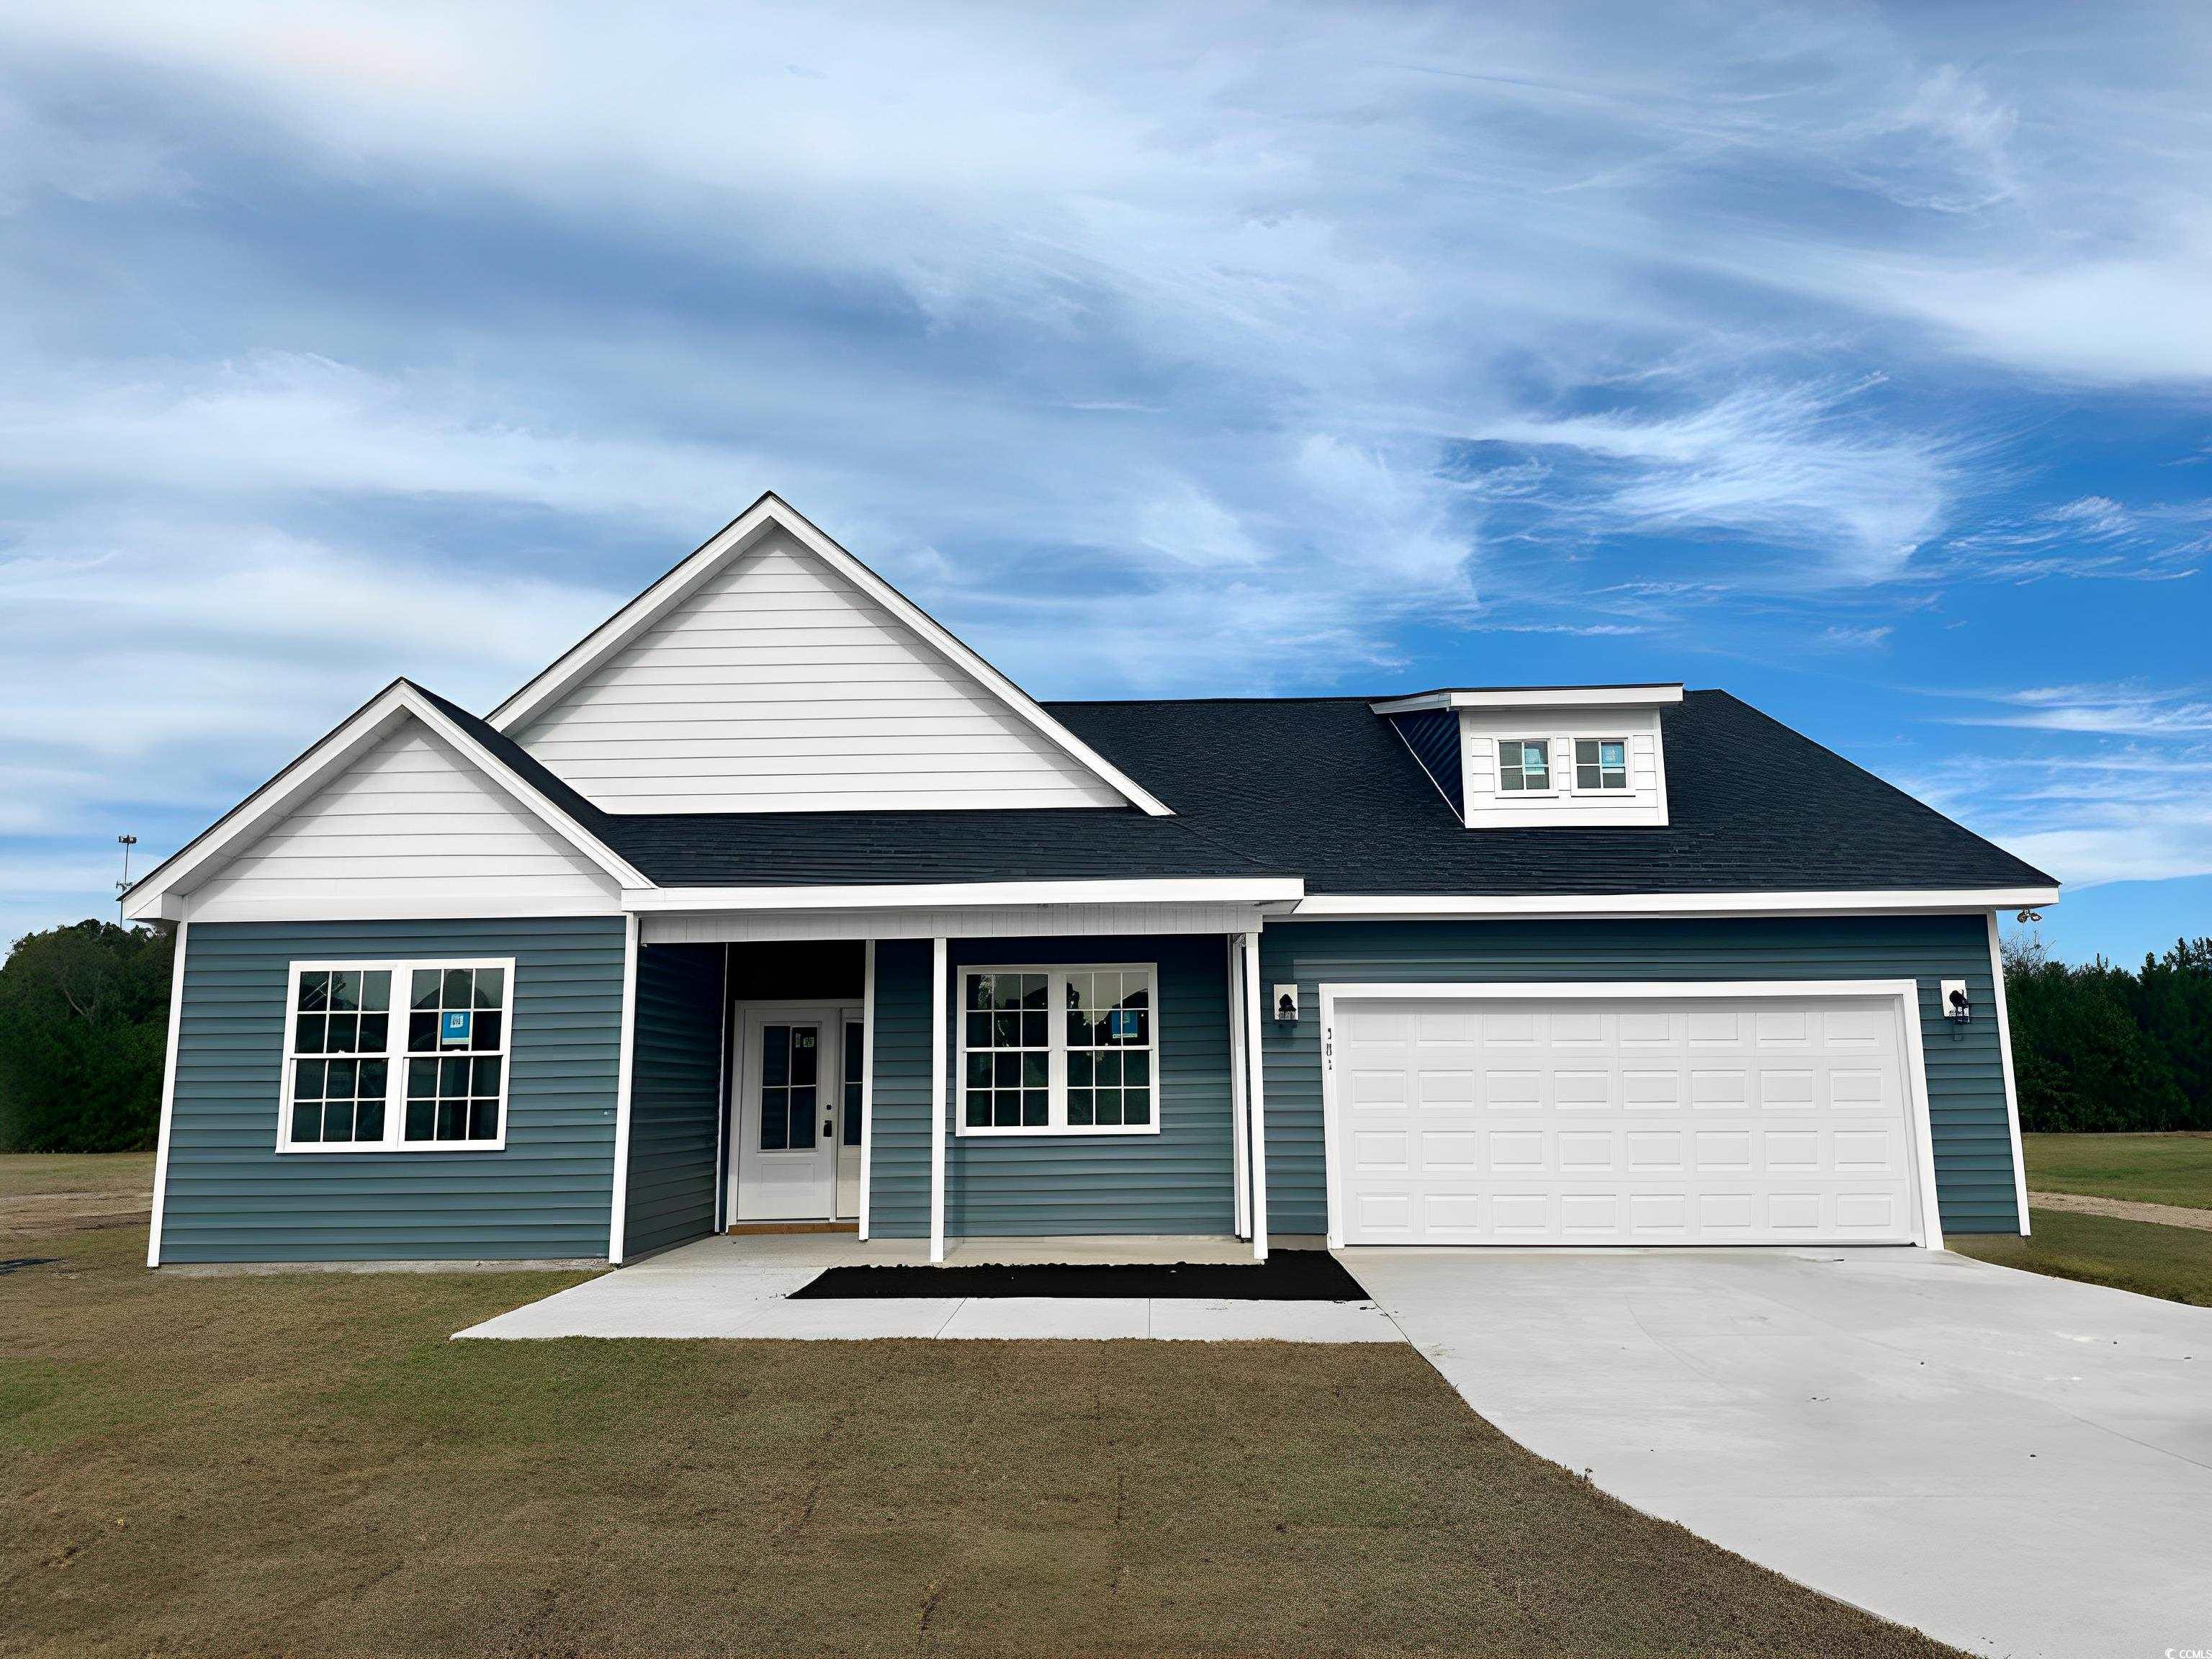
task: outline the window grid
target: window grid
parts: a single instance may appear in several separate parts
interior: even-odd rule
[[[1549,748],[1547,739],[1506,738],[1498,740],[1499,788],[1507,793],[1546,792],[1551,788]]]
[[[276,1145],[280,1153],[503,1149],[506,1090],[514,965],[508,960],[294,962],[288,975],[285,1038]]]
[[[969,1128],[1043,1128],[1049,1123],[1051,1055],[1049,1022],[1050,975],[1046,972],[984,969],[963,974],[963,1126]]]
[[[495,966],[420,966],[411,969],[404,1139],[413,1143],[484,1141],[498,1138],[503,1072],[506,969]]]
[[[1599,738],[1576,740],[1576,787],[1578,791],[1625,791],[1628,787],[1625,739]]]
[[[774,1022],[761,1026],[763,1045],[759,1109],[759,1149],[764,1152],[810,1151],[817,1145],[816,1121],[820,1078],[820,1024],[811,1023]]]
[[[1150,964],[1085,964],[1060,967],[978,967],[960,971],[959,1091],[954,1120],[960,1134],[1121,1134],[1159,1132],[1157,1072],[1157,969]]]
[[[301,972],[293,981],[289,1132],[295,1144],[340,1144],[382,1140],[389,1085],[388,1037],[391,973],[381,969],[319,969]]]
[[[1070,969],[1066,975],[1066,1121],[1071,1127],[1141,1125],[1151,1121],[1151,974],[1143,968]]]

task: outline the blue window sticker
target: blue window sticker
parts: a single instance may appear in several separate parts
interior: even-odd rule
[[[1109,1036],[1114,1041],[1132,1042],[1137,1040],[1139,1031],[1139,1015],[1134,1010],[1115,1009],[1109,1012]]]
[[[473,1012],[465,1010],[455,1010],[444,1012],[441,1017],[440,1030],[441,1046],[465,1046],[470,1042],[472,1034]]]

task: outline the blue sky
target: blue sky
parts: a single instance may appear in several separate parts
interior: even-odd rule
[[[1389,690],[1439,684],[1667,678],[1728,688],[1907,787],[2069,884],[2044,931],[2068,955],[2126,957],[2212,925],[2212,15],[2201,7],[1640,7],[631,8],[616,29],[593,8],[70,4],[0,17],[0,938],[101,908],[125,830],[153,856],[175,848],[396,673],[483,708],[769,487],[788,497],[1042,696]]]

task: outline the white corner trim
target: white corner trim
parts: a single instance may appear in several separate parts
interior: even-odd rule
[[[793,508],[770,492],[494,709],[489,721],[503,732],[516,729],[582,679],[771,529],[780,529],[914,630],[925,642],[983,685],[1039,734],[1149,816],[1172,816],[1171,809],[1099,754],[993,665]]]
[[[730,1184],[725,1178],[725,1158],[734,1151],[728,1143],[735,1130],[733,1110],[735,1086],[732,1082],[732,1036],[734,1021],[730,974],[732,945],[724,941],[720,955],[718,1031],[720,1037],[718,1059],[716,1129],[714,1159],[715,1192],[713,1215],[714,1235],[720,1237],[726,1231],[730,1217],[727,1205]],[[721,1099],[726,1087],[732,1097],[732,1102]],[[645,944],[641,923],[640,946]]]
[[[1650,707],[1678,704],[1683,701],[1684,690],[1680,683],[1649,683],[1613,685],[1448,689],[1376,702],[1370,706],[1378,716],[1432,710]]]
[[[1997,1024],[2019,1231],[2021,1237],[2030,1236],[2031,1224],[2014,1055],[2010,1037],[2008,1001],[1996,911],[1991,909],[1987,917],[1991,973],[1994,992],[1994,1014]]]
[[[948,990],[948,947],[945,937],[933,939],[931,1042],[929,1096],[931,1106],[930,1214],[928,1261],[941,1263],[945,1255],[945,1223],[946,1175],[946,1030]]]
[[[1890,1000],[1901,1026],[1910,1132],[1914,1146],[1922,1246],[1930,1249],[1944,1249],[1932,1147],[1932,1115],[1922,1036],[1918,981],[1910,978],[1856,980],[1567,981],[1554,982],[1401,981],[1322,983],[1317,989],[1322,1024],[1326,1229],[1329,1248],[1343,1248],[1344,1218],[1337,1142],[1338,1115],[1333,1035],[1339,1000],[1625,1000],[1752,999],[1764,997],[1871,998]]]
[[[124,908],[127,919],[181,918],[180,901],[195,880],[308,799],[407,718],[419,721],[528,812],[536,817],[621,888],[648,887],[648,878],[617,856],[444,714],[416,686],[403,678],[385,688],[211,826],[143,877],[125,896]]]
[[[870,1239],[873,1125],[872,1080],[874,1069],[877,982],[877,940],[872,937],[864,942],[864,983],[862,1009],[862,1070],[860,1102],[860,1192],[857,1210],[857,1238],[863,1243]]]
[[[147,1260],[149,1268],[160,1267],[165,1210],[166,1191],[171,1152],[180,1036],[181,1016],[189,922],[179,922],[173,943],[173,972],[160,1121]]]
[[[611,1266],[622,1266],[625,1252],[627,1182],[632,1119],[635,1016],[641,951],[639,919],[634,915],[626,917],[624,967],[619,1040],[609,1256]]]
[[[728,887],[641,887],[623,891],[622,907],[630,912],[866,910],[902,908],[933,908],[1055,904],[1233,903],[1292,902],[1303,896],[1304,883],[1297,878],[1162,878],[1127,879]]]
[[[1597,918],[1656,915],[1687,917],[1736,915],[1809,915],[1952,913],[2015,908],[2045,908],[2058,902],[2058,888],[1823,890],[1601,895],[1361,895],[1308,894],[1286,919],[1470,919],[1527,916],[1585,916]]]

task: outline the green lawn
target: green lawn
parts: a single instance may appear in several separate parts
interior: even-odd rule
[[[571,1281],[573,1274],[179,1276],[143,1269],[143,1228],[100,1224],[56,1217],[0,1254],[61,1258],[0,1278],[0,1654],[835,1652],[1908,1656],[1948,1651],[1628,1509],[1503,1438],[1407,1348],[1138,1342],[448,1342],[447,1334]],[[54,1162],[0,1159],[0,1199],[62,1178]],[[113,1191],[143,1163],[90,1166],[76,1177],[88,1192]]]
[[[2030,1190],[2075,1194],[2212,1209],[2212,1133],[2039,1133],[2023,1136]]]
[[[1949,1235],[1946,1243],[1954,1251],[2005,1266],[2107,1285],[2200,1306],[2212,1307],[2212,1232],[2149,1223],[2032,1208],[2032,1237]]]

